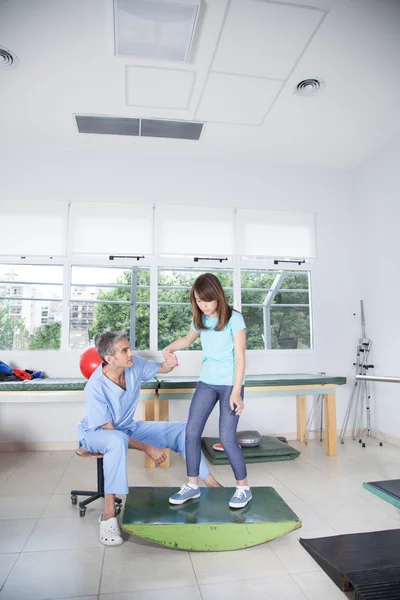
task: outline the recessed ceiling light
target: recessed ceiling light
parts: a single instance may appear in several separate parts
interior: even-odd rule
[[[319,92],[325,87],[325,83],[322,80],[314,78],[310,78],[303,80],[297,84],[296,89],[296,93],[301,96],[313,96]]]
[[[16,68],[18,64],[18,60],[15,54],[14,54],[6,48],[1,46],[0,47],[0,68],[3,69],[7,69]]]
[[[178,61],[183,62],[188,61],[200,8],[201,0],[114,0],[115,51],[116,55],[128,55],[146,58]]]

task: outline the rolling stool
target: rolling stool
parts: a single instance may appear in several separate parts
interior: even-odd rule
[[[75,454],[82,458],[97,458],[97,491],[89,491],[71,490],[71,504],[76,505],[78,496],[89,496],[83,501],[79,502],[80,517],[84,517],[86,512],[87,505],[100,498],[104,498],[104,483],[103,460],[103,455],[87,452],[83,447],[79,447]],[[115,497],[116,510],[116,514],[119,515],[122,507],[122,499]]]

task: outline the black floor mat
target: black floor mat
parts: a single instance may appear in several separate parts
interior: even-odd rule
[[[301,544],[341,590],[345,591],[354,588],[356,600],[400,600],[400,530],[387,530],[368,533],[353,534],[311,539],[300,539]]]

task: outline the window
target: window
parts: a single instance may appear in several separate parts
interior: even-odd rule
[[[242,311],[247,327],[247,350],[264,349],[292,349],[311,348],[310,290],[310,275],[308,271],[262,270],[252,270],[242,269],[241,274],[241,285]]]
[[[1,264],[0,269],[0,350],[37,350],[60,349],[61,339],[63,266],[39,265]],[[43,315],[47,316],[43,320]]]
[[[73,266],[71,273],[70,304],[70,348],[82,350],[92,343],[96,335],[107,330],[123,330],[127,332],[132,348],[139,350],[149,349],[150,345],[150,272],[148,268],[130,267],[122,268]]]
[[[158,274],[158,350],[162,349],[176,339],[185,336],[189,331],[192,319],[192,310],[190,302],[190,290],[196,278],[204,272],[211,272],[219,278],[224,288],[229,303],[233,305],[233,270],[220,270],[177,268],[160,267]],[[189,349],[194,350],[201,349],[200,340],[196,341]]]
[[[193,282],[201,273],[212,272],[220,279],[230,304],[234,303],[234,286],[241,295],[241,308],[247,327],[247,350],[312,349],[312,326],[310,300],[310,271],[298,269],[261,268],[248,262],[234,267],[229,264],[191,267],[183,261],[176,267],[177,259],[162,258],[161,266],[155,266],[158,280],[152,279],[155,288],[150,295],[150,267],[129,266],[125,267],[103,266],[72,266],[68,309],[63,309],[63,283],[64,267],[59,265],[0,264],[0,350],[44,350],[61,348],[61,342],[72,349],[82,351],[93,343],[95,335],[109,329],[126,330],[134,350],[160,350],[176,339],[188,333],[192,319],[192,312],[189,296]],[[65,336],[61,337],[63,317],[67,327]],[[189,349],[200,350],[199,340]],[[157,305],[150,310],[150,296]],[[150,314],[158,317],[150,324]],[[165,266],[168,260],[175,266]],[[65,268],[65,278],[69,274]]]

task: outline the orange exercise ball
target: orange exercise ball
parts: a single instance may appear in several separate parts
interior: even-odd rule
[[[103,361],[95,347],[90,347],[83,352],[80,359],[80,369],[82,374],[85,378],[89,379],[95,370]]]

